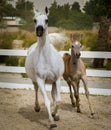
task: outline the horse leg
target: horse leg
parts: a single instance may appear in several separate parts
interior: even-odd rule
[[[67,83],[69,87],[70,93],[70,97],[72,105],[73,106],[75,107],[76,105],[74,100],[72,91],[70,78],[64,74],[63,73],[63,77],[64,79]]]
[[[87,78],[85,74],[82,78],[81,78],[84,85],[85,93],[87,100],[88,100],[89,108],[91,112],[91,116],[95,115],[94,114],[94,112],[90,102],[89,95],[89,91],[87,85]]]
[[[77,112],[80,113],[81,112],[80,107],[79,100],[80,102],[79,95],[79,90],[76,82],[74,81],[73,80],[72,84],[74,91],[74,95],[76,100]]]
[[[71,83],[67,81],[67,83],[69,87],[70,92],[70,96],[71,102],[73,107],[77,106],[76,105],[74,101],[72,90],[71,85]]]
[[[57,114],[58,105],[56,100],[57,98],[57,94],[56,83],[53,83],[52,86],[52,91],[51,91],[53,102],[54,107],[52,112],[52,116],[53,116],[55,121],[58,121],[59,120],[59,116]]]
[[[80,103],[79,91],[79,83],[81,82],[78,82],[77,85],[77,91],[78,99],[77,97],[78,102],[77,100],[78,103],[77,112],[81,112],[80,107],[80,105],[79,101]]]
[[[46,106],[48,111],[49,119],[51,123],[50,126],[51,128],[56,127],[58,126],[55,124],[55,123],[51,113],[51,107],[50,100],[48,98],[45,87],[45,83],[44,80],[38,77],[37,78],[37,82],[43,96],[45,102],[45,106]]]
[[[60,99],[61,101],[60,92],[60,79],[58,79],[55,84],[54,82],[52,85],[52,91],[51,91],[54,105],[54,109],[52,113],[52,117],[53,116],[55,121],[58,121],[59,119],[58,111],[59,103]]]
[[[33,82],[34,87],[35,91],[35,111],[38,112],[40,111],[40,106],[38,100],[38,87],[37,82]]]

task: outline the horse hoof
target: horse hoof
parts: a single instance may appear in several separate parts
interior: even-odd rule
[[[35,107],[34,110],[35,108],[35,112],[39,112],[40,110],[40,106],[39,108]]]
[[[94,116],[94,113],[91,113],[91,116]]]
[[[79,110],[77,110],[77,113],[81,113],[81,111]]]
[[[54,128],[58,126],[56,124],[52,124],[51,123],[50,128]]]
[[[76,107],[75,103],[72,103],[72,107]]]
[[[91,115],[89,117],[92,119],[94,119],[94,113],[91,113]]]
[[[55,115],[55,113],[52,113],[52,117],[56,116]]]
[[[54,121],[59,121],[60,120],[59,115],[55,115],[54,117]]]

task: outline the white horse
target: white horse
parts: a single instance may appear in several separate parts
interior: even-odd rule
[[[26,71],[28,75],[31,79],[34,85],[35,91],[35,98],[36,96],[35,105],[35,111],[38,112],[40,111],[40,108],[38,100],[38,89],[39,87],[41,91],[45,102],[45,105],[47,108],[49,116],[49,121],[50,119],[51,123],[50,127],[52,128],[57,126],[54,121],[55,120],[59,120],[59,117],[57,112],[58,106],[58,104],[61,98],[60,95],[60,79],[64,71],[64,65],[63,60],[59,53],[56,50],[50,43],[47,26],[48,28],[48,19],[47,15],[48,13],[48,9],[46,8],[44,14],[36,11],[34,11],[35,15],[34,19],[35,25],[35,30],[36,34],[38,37],[38,43],[33,44],[29,49],[28,51],[28,55],[26,59],[26,63],[25,65]],[[51,104],[49,99],[47,95],[45,85],[47,83],[53,84],[52,85],[52,91],[51,91],[54,107],[54,109],[51,113]]]

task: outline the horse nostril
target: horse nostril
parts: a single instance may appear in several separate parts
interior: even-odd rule
[[[43,27],[42,26],[38,26],[36,29],[37,33],[39,31],[43,31]]]
[[[81,53],[77,53],[79,54],[76,53],[76,57],[79,58],[81,55]]]
[[[36,32],[37,36],[40,36],[38,37],[42,36],[44,31],[43,26],[39,25],[41,26],[39,26],[36,28]]]

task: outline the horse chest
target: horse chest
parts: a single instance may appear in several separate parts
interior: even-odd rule
[[[79,68],[77,67],[79,66],[74,65],[69,68],[71,68],[70,71],[70,77],[71,79],[76,81],[80,79],[81,79],[81,72]]]
[[[54,72],[53,66],[53,62],[51,61],[53,61],[50,55],[50,52],[44,53],[45,52],[41,52],[39,55],[39,57],[38,57],[36,62],[35,60],[35,65],[36,63],[35,68],[36,66],[35,70],[38,75],[39,76],[48,82],[52,82],[55,81],[56,77],[55,70]]]

